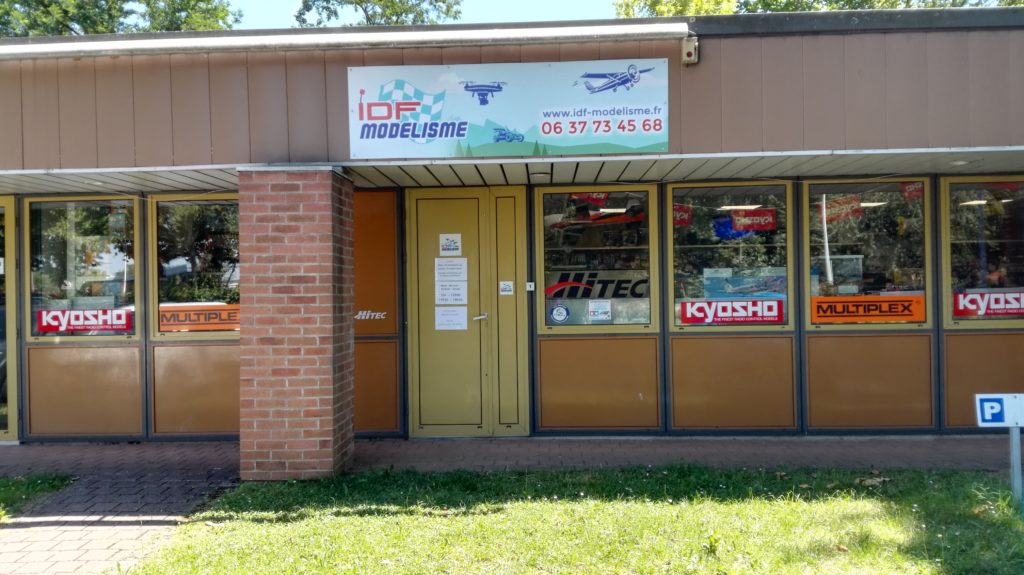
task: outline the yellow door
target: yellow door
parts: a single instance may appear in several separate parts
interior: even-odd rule
[[[525,281],[526,277],[526,244],[525,189],[517,187],[490,188],[420,189],[407,192],[408,248],[409,352],[410,434],[414,436],[492,436],[527,435],[529,410],[526,357],[527,338]]]
[[[16,363],[17,354],[16,350],[15,309],[14,227],[13,226],[14,202],[12,197],[0,197],[0,284],[4,289],[4,294],[0,296],[0,307],[3,311],[0,315],[0,441],[16,440],[18,436],[18,413]]]

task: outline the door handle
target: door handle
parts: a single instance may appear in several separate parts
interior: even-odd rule
[[[474,316],[472,319],[475,321],[487,320],[489,318],[489,314],[486,312],[482,313],[484,314],[478,316]]]

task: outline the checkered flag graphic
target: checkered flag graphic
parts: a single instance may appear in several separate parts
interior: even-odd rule
[[[406,101],[418,101],[422,103],[419,111],[405,114],[408,119],[415,122],[441,121],[445,98],[445,91],[431,94],[421,90],[405,80],[397,79],[381,85],[378,101],[389,101],[393,102]],[[430,140],[413,140],[419,143],[424,143]]]

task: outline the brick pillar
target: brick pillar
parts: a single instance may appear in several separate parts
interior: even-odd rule
[[[334,475],[344,470],[353,457],[353,381],[354,373],[353,290],[354,257],[352,246],[353,191],[351,183],[328,167],[305,168],[296,166],[239,171],[239,235],[241,259],[240,416],[241,479],[248,480],[301,479]]]

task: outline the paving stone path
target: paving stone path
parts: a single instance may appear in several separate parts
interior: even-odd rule
[[[0,475],[19,475],[38,472],[55,472],[77,477],[70,487],[40,500],[0,528],[0,574],[96,574],[130,567],[164,540],[184,517],[213,493],[234,484],[238,474],[238,443],[221,443],[77,444],[0,446]]]
[[[238,446],[236,442],[193,443],[0,445],[0,477],[52,471],[77,478],[67,489],[43,498],[0,527],[0,575],[39,573],[54,574],[96,574],[127,569],[169,537],[173,527],[211,495],[238,482]],[[976,469],[1007,474],[1009,454],[1007,436],[966,436],[715,438],[552,438],[399,440],[395,438],[357,441],[354,471],[392,468],[431,471],[464,469],[484,471],[613,467],[689,463],[721,467],[904,468]]]

